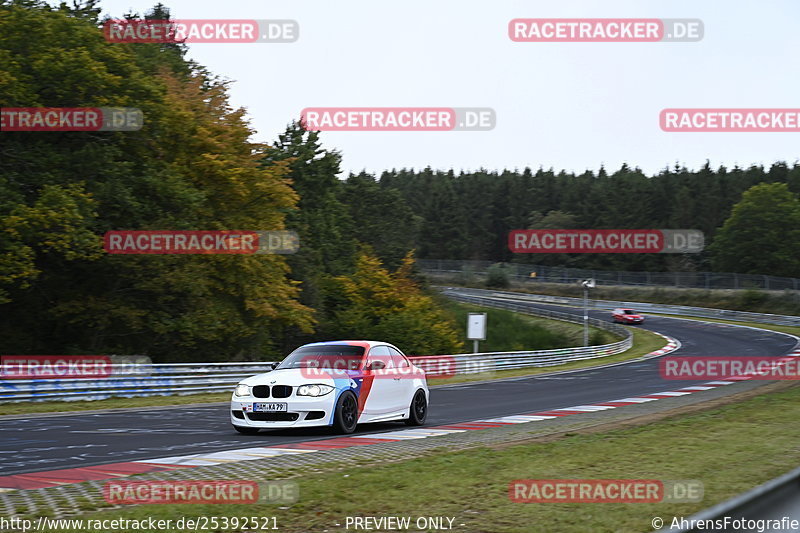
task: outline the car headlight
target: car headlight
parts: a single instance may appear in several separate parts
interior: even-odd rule
[[[309,396],[316,397],[325,395],[331,392],[335,388],[329,385],[321,384],[312,384],[308,385],[304,385],[300,386],[297,390],[297,396]]]
[[[251,387],[248,385],[242,384],[238,384],[234,390],[234,394],[237,396],[250,396],[251,392]]]

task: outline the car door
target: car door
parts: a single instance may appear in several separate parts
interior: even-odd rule
[[[389,352],[391,353],[395,371],[400,380],[394,380],[398,385],[398,396],[404,400],[401,403],[401,408],[408,408],[415,392],[416,393],[414,379],[416,376],[412,371],[412,366],[402,353],[389,345]]]
[[[372,346],[366,359],[362,389],[366,394],[363,412],[368,418],[381,418],[400,410],[402,381],[394,368],[388,345]]]

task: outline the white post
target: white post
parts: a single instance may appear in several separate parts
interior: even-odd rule
[[[486,340],[486,325],[487,317],[486,313],[468,313],[467,328],[467,340],[473,340],[473,353],[479,353],[479,340]]]
[[[583,323],[584,327],[583,330],[583,343],[584,347],[588,347],[588,285],[584,284],[584,290]]]

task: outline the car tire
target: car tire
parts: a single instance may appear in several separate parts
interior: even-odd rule
[[[419,426],[424,425],[427,417],[428,408],[428,404],[426,396],[423,390],[419,389],[415,394],[409,408],[409,415],[405,422],[408,426]]]
[[[233,426],[234,429],[241,434],[248,435],[254,435],[258,433],[260,429],[260,428],[251,427],[234,425]]]
[[[340,396],[336,403],[333,426],[334,432],[342,434],[349,434],[354,432],[356,428],[358,420],[358,402],[355,394],[350,391],[345,391]]]

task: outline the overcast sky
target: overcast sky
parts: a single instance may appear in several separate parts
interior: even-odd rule
[[[800,133],[664,133],[659,127],[659,112],[665,108],[800,108],[800,3],[795,0],[693,0],[571,0],[478,1],[472,0],[407,0],[400,2],[348,0],[164,0],[175,18],[295,19],[301,28],[299,41],[289,44],[190,44],[190,57],[232,81],[232,104],[247,108],[258,141],[272,141],[305,107],[490,107],[497,111],[497,125],[493,131],[407,132],[324,132],[324,146],[342,151],[344,170],[360,172],[406,167],[462,170],[551,167],[579,172],[604,166],[614,170],[624,162],[652,173],[677,162],[696,169],[709,159],[713,165],[742,166],[800,159]],[[705,36],[701,42],[609,43],[514,43],[507,37],[507,24],[512,18],[698,18],[704,20]],[[146,12],[155,0],[104,0],[104,12],[116,18],[129,11]]]

